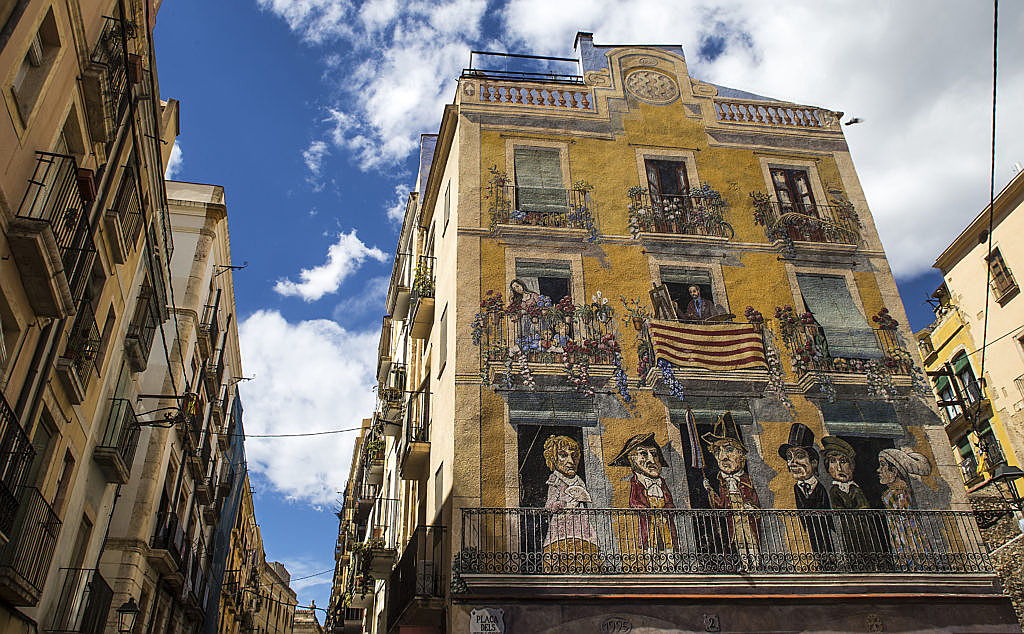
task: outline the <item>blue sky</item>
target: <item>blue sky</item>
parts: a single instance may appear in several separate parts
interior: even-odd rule
[[[940,281],[928,268],[937,253],[987,201],[990,15],[970,0],[948,0],[927,14],[905,2],[797,3],[781,12],[771,3],[736,0],[717,2],[549,0],[405,0],[167,0],[159,13],[156,37],[162,96],[181,100],[180,162],[173,177],[226,187],[234,264],[249,263],[234,276],[246,375],[256,378],[242,386],[249,433],[291,433],[353,427],[372,410],[371,373],[400,200],[413,184],[414,148],[419,132],[436,132],[442,105],[451,100],[455,77],[473,48],[571,56],[575,31],[592,30],[598,43],[682,43],[694,76],[749,91],[842,110],[865,121],[845,129],[864,188],[916,329],[929,322],[923,299]],[[257,512],[270,558],[285,562],[295,577],[332,567],[336,524],[331,501],[345,479],[351,454],[351,434],[304,439],[246,442],[257,495]],[[1024,124],[1007,115],[1001,122],[997,187],[1008,181],[1013,161],[1024,161]],[[1000,107],[1024,101],[1024,72],[1004,62]],[[327,605],[330,576],[296,583],[301,601]],[[1005,34],[1024,31],[1022,4],[1002,3]],[[1019,59],[1024,44],[1004,37],[1003,60]]]

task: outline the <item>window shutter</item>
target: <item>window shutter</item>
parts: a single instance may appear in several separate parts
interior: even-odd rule
[[[660,266],[660,276],[663,283],[694,284],[705,284],[711,286],[712,284],[711,272],[707,269],[702,269],[673,266]]]
[[[558,149],[538,148],[516,148],[514,158],[518,210],[529,212],[566,212],[567,200],[562,178],[560,155]]]
[[[824,331],[830,354],[835,357],[866,359],[875,359],[883,357],[874,333],[866,319],[857,308],[844,278],[833,276],[798,274],[798,284],[808,309]]]

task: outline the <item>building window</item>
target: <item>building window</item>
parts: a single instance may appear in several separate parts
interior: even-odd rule
[[[75,459],[70,449],[67,449],[63,461],[63,466],[54,497],[53,504],[53,510],[58,515],[62,515],[66,501],[70,493],[70,489],[75,466]]]
[[[807,312],[811,314],[823,334],[829,355],[834,358],[873,359],[881,359],[882,353],[874,332],[854,301],[845,277],[813,274],[797,274],[797,281]]]
[[[981,390],[968,357],[964,352],[961,352],[953,358],[952,365],[961,389],[962,395],[966,402],[971,403],[978,401],[982,398]]]
[[[52,8],[50,8],[32,39],[15,75],[11,88],[23,125],[26,125],[60,49],[60,39]]]
[[[998,248],[992,250],[991,254],[986,258],[988,262],[991,276],[991,284],[997,299],[1002,299],[1018,288],[1013,276],[1006,264],[1001,254]]]
[[[524,291],[517,288],[510,289],[510,300],[514,300],[518,294],[523,296],[521,301],[529,301],[531,293],[534,297],[540,295],[555,304],[565,297],[571,297],[571,269],[568,261],[550,261],[516,260],[516,277],[525,287]]]
[[[442,312],[440,320],[440,329],[438,345],[438,376],[440,376],[446,366],[447,356],[447,327],[448,323],[447,312],[447,304]]]
[[[968,438],[965,437],[956,442],[955,447],[958,457],[958,461],[965,483],[970,482],[977,476],[978,470],[978,462],[972,446]]]
[[[794,212],[815,215],[815,202],[810,183],[808,172],[803,169],[779,168],[771,168],[770,173],[773,185],[782,213]]]
[[[657,159],[645,159],[645,166],[650,194],[656,198],[662,196],[682,196],[688,194],[689,186],[685,161]]]
[[[444,196],[443,222],[442,237],[446,232],[446,230],[449,223],[451,206],[450,191],[450,180],[446,185]]]
[[[552,148],[528,147],[519,147],[514,150],[514,161],[516,192],[516,209],[522,212],[545,213],[565,213],[567,205],[567,201],[562,172],[560,150]]]
[[[719,296],[712,282],[712,275],[709,269],[674,266],[660,266],[660,278],[671,299],[678,319],[698,320],[702,321],[712,317],[722,317],[727,312],[723,305],[724,298]]]

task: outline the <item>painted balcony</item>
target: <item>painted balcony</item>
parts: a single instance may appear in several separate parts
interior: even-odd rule
[[[95,253],[89,222],[89,207],[97,195],[92,171],[79,168],[73,156],[38,151],[36,166],[15,217],[8,226],[8,237],[29,301],[36,312],[42,316],[61,318],[72,315],[85,290]]]
[[[731,240],[734,234],[733,227],[722,219],[726,206],[718,193],[710,189],[693,191],[684,195],[653,194],[647,190],[639,187],[632,187],[629,192],[629,228],[632,235],[642,241],[670,241],[678,236],[701,237],[724,240]]]
[[[460,550],[453,563],[453,586],[459,594],[528,593],[543,585],[549,595],[619,592],[628,585],[631,593],[717,593],[726,588],[748,592],[775,593],[837,575],[849,576],[843,583],[829,582],[830,592],[855,593],[866,588],[929,582],[921,578],[991,574],[991,561],[971,511],[909,511],[622,509],[463,508]]]
[[[505,174],[494,174],[491,183],[484,190],[484,206],[488,211],[492,231],[496,236],[543,238],[584,241],[596,239],[597,233],[594,216],[595,204],[590,194],[590,187],[581,183],[570,189],[539,187],[522,187],[512,184]]]
[[[702,387],[713,390],[724,381],[746,383],[754,391],[762,391],[767,383],[769,375],[763,323],[724,321],[652,320],[632,324],[638,333],[638,372],[643,384],[652,385],[666,372],[671,371],[676,380],[686,381],[689,387]],[[669,363],[659,366],[659,360]]]
[[[764,194],[754,194],[754,219],[757,224],[764,226],[767,239],[773,242],[779,241],[790,244],[798,242],[821,243],[856,246],[861,243],[860,223],[852,205],[848,202],[836,200],[830,205],[807,205],[796,203],[782,203],[772,200]]]
[[[63,578],[58,598],[44,630],[49,633],[59,633],[102,634],[105,630],[107,620],[113,598],[113,591],[97,569],[63,568],[59,570]]]
[[[460,81],[460,99],[462,103],[473,103],[530,109],[552,110],[557,111],[596,112],[596,104],[591,89],[585,85],[583,77],[577,74],[578,60],[567,58],[473,51],[471,55],[470,66],[462,71]]]

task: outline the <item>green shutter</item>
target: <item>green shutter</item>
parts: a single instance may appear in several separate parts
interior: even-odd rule
[[[516,391],[508,393],[509,419],[511,424],[516,425],[526,424],[543,425],[593,426],[598,422],[593,398],[570,392],[540,392]]]
[[[679,426],[685,424],[685,414],[688,407],[692,411],[695,421],[699,424],[714,424],[720,416],[726,412],[731,412],[735,423],[739,425],[751,425],[755,422],[748,403],[747,399],[727,397],[711,397],[691,396],[684,402],[671,404],[669,411],[670,422]]]
[[[949,378],[946,376],[940,376],[936,378],[935,383],[936,392],[941,396],[942,392],[949,387]]]
[[[964,354],[955,359],[952,364],[954,373],[959,374],[965,369],[963,368],[970,366],[970,361],[968,356]],[[972,372],[973,374],[973,367]]]
[[[663,283],[694,284],[701,284],[712,285],[711,272],[707,269],[699,269],[675,266],[660,266],[660,276]]]
[[[902,437],[904,432],[898,420],[894,406],[888,403],[877,401],[851,401],[837,400],[832,403],[822,403],[820,407],[829,434],[871,437]]]
[[[835,357],[866,359],[882,358],[882,354],[873,330],[855,305],[845,278],[836,276],[798,274],[798,284],[808,309],[824,330],[830,354]]]
[[[567,205],[567,195],[562,178],[560,154],[557,149],[543,148],[516,148],[514,156],[514,160],[518,210],[528,212],[565,212]]]

